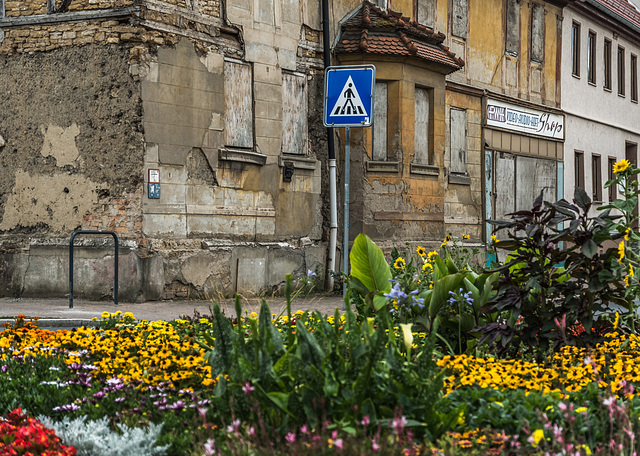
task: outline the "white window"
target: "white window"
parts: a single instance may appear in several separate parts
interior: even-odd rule
[[[388,86],[387,82],[383,82],[376,81],[375,86],[374,102],[373,139],[373,161],[387,161],[387,130],[388,90]]]
[[[243,63],[225,60],[224,65],[225,114],[225,144],[230,147],[247,148],[253,148],[254,144],[253,139],[253,131],[254,127],[253,112],[252,71],[251,66]]]
[[[414,162],[418,164],[430,164],[429,134],[430,124],[430,94],[428,89],[415,87],[415,113],[414,136]]]
[[[450,170],[452,173],[467,174],[467,115],[466,110],[451,108],[450,115],[450,135],[451,139],[450,156]]]
[[[283,129],[282,136],[282,152],[293,154],[307,154],[308,145],[307,120],[308,107],[307,102],[307,85],[305,76],[287,73],[284,72],[282,86],[282,125]]]

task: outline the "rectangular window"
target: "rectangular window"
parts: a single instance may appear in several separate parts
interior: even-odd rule
[[[630,78],[631,88],[630,86],[631,100],[637,103],[638,99],[638,75],[637,60],[637,56],[631,53],[630,68]]]
[[[617,61],[618,73],[618,94],[624,97],[625,93],[625,50],[622,46],[618,46],[618,57]]]
[[[608,180],[613,180],[615,177],[613,170],[613,167],[616,162],[616,157],[608,157]],[[613,203],[617,197],[616,185],[611,185],[608,189],[608,201]]]
[[[587,51],[588,57],[587,64],[588,82],[592,84],[596,84],[596,33],[592,31],[589,31],[588,38],[587,47]]]
[[[579,151],[575,151],[574,171],[575,175],[575,186],[583,189],[585,188],[584,161],[584,156],[583,152]]]
[[[414,162],[418,164],[430,164],[429,132],[430,128],[430,94],[428,89],[415,87],[415,112],[414,135]]]
[[[572,57],[572,75],[580,77],[580,31],[581,27],[579,23],[573,22],[572,27],[571,45]]]
[[[417,8],[416,14],[417,22],[430,28],[434,28],[435,16],[435,0],[417,0],[416,8]]]
[[[225,113],[225,144],[230,147],[247,148],[253,148],[253,124],[254,126],[253,113],[252,72],[252,67],[246,64],[225,60],[224,65]]]
[[[544,55],[544,34],[545,30],[544,17],[544,5],[533,4],[532,9],[531,36],[531,60],[542,64]]]
[[[611,41],[605,38],[604,43],[604,52],[603,56],[604,64],[604,88],[611,91],[612,57],[612,45]]]
[[[638,144],[630,142],[625,142],[625,159],[629,161],[631,165],[635,168],[638,162]],[[631,227],[635,230],[637,230],[639,226],[637,218],[633,223]],[[637,203],[633,213],[638,214],[638,208]],[[632,177],[632,181],[637,181],[638,177],[637,175]]]
[[[519,52],[520,17],[519,0],[506,0],[506,21],[505,44],[505,51],[514,56],[518,56]]]
[[[467,0],[453,0],[452,11],[452,35],[458,37],[466,39],[467,35],[468,7]]]
[[[388,103],[388,86],[387,82],[382,82],[376,81],[375,85],[374,104],[373,137],[373,152],[372,156],[374,161],[387,161],[387,117]]]
[[[601,162],[601,156],[593,154],[592,157],[592,167],[591,171],[592,177],[592,200],[595,202],[602,202],[602,185]]]
[[[306,155],[308,151],[307,130],[307,79],[305,75],[300,75],[283,73],[282,90],[282,153],[301,154]]]
[[[467,174],[467,114],[466,110],[451,108],[450,115],[450,135],[451,139],[450,162],[450,169],[452,173]]]

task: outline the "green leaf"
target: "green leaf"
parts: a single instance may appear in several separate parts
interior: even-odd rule
[[[391,285],[389,281],[392,277],[390,268],[381,249],[365,234],[359,234],[356,238],[350,253],[351,276],[356,278],[370,291],[387,291],[391,289]]]
[[[388,301],[388,300],[383,294],[383,292],[379,292],[374,295],[373,300],[373,304],[376,311],[376,312],[380,310],[387,305]]]
[[[589,258],[593,258],[596,255],[598,248],[597,244],[591,239],[589,239],[582,245],[581,249],[582,253]]]
[[[456,291],[460,288],[460,284],[466,276],[466,273],[457,273],[448,275],[435,282],[429,306],[429,314],[433,319],[443,304],[449,299],[449,291]]]
[[[586,210],[587,206],[591,204],[591,200],[588,195],[584,189],[580,187],[576,187],[574,195],[574,201],[581,209]]]

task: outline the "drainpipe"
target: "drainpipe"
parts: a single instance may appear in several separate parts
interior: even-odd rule
[[[328,257],[327,291],[332,291],[334,286],[334,280],[329,271],[336,271],[335,265],[338,223],[337,220],[336,163],[333,128],[327,127],[328,154],[329,158],[330,198],[330,239]],[[330,46],[329,13],[329,9],[328,0],[322,0],[323,34],[323,48],[324,64],[325,68],[331,65]]]

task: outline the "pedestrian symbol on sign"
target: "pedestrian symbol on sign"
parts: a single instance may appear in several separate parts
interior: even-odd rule
[[[331,111],[331,116],[337,117],[342,116],[367,116],[366,110],[354,84],[351,76],[349,76],[334,106]]]

